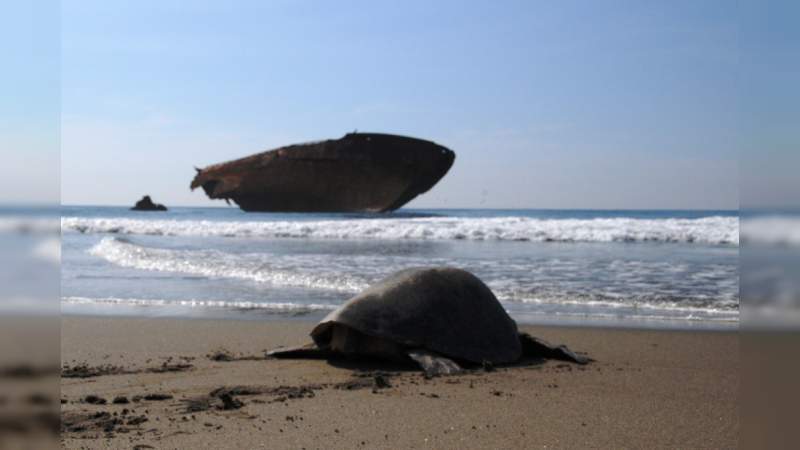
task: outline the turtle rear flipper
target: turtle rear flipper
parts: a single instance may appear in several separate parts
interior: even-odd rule
[[[592,360],[587,357],[577,354],[564,345],[555,346],[546,341],[532,336],[526,333],[519,333],[519,338],[522,345],[522,349],[523,355],[533,357],[568,361],[583,365],[588,363]]]
[[[322,359],[327,359],[333,356],[335,354],[328,348],[321,348],[315,343],[311,342],[304,345],[291,347],[280,348],[267,352],[267,356],[277,358]]]
[[[451,375],[460,373],[464,370],[454,361],[438,354],[421,349],[407,351],[408,356],[420,365],[424,371],[426,377],[430,377],[442,375]]]

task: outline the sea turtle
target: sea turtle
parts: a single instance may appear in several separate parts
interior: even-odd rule
[[[575,354],[564,346],[554,346],[518,330],[515,322],[506,312],[489,288],[476,276],[464,270],[446,267],[402,270],[379,282],[349,300],[322,320],[311,332],[313,343],[298,347],[273,350],[268,355],[279,358],[326,358],[341,355],[348,357],[368,357],[398,361],[411,359],[419,364],[427,375],[453,374],[462,371],[459,363],[491,365],[515,363],[524,356],[567,360],[581,364],[588,363],[588,358]]]

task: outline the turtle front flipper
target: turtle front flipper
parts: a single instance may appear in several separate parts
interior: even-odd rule
[[[532,336],[526,333],[519,333],[520,342],[522,346],[522,351],[523,355],[533,357],[568,361],[583,365],[592,361],[590,358],[577,354],[564,345],[555,346],[546,341]]]
[[[426,377],[430,377],[442,375],[450,375],[457,374],[464,371],[455,361],[437,354],[421,349],[415,349],[407,352],[408,356],[421,366],[425,373]]]
[[[327,359],[333,356],[334,353],[328,347],[322,348],[315,343],[312,342],[304,345],[292,347],[279,348],[267,352],[267,356],[282,359]]]

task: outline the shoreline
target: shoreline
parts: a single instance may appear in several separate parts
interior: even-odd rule
[[[735,332],[739,330],[740,320],[730,321],[725,320],[713,321],[700,319],[696,320],[674,319],[615,318],[617,319],[590,317],[561,318],[539,321],[522,319],[512,316],[520,327],[572,328],[667,331],[728,332]],[[115,311],[108,312],[76,311],[62,311],[61,315],[65,317],[82,318],[137,319],[207,320],[237,321],[250,322],[303,322],[316,323],[331,311],[321,313],[281,314],[270,313],[258,314],[250,314],[258,308],[238,311],[232,310],[220,310],[218,314],[209,313],[209,309],[198,310],[198,314],[194,315],[183,313],[126,314]],[[105,308],[118,310],[121,306],[113,305]],[[98,305],[91,307],[98,310],[104,308]],[[191,311],[191,308],[181,307],[185,311]],[[129,309],[142,308],[139,306],[133,306]]]
[[[67,448],[148,445],[155,447],[272,448],[526,448],[545,446],[552,448],[663,448],[734,448],[738,443],[739,339],[737,331],[644,330],[520,325],[521,329],[588,355],[597,360],[586,367],[556,361],[497,368],[491,372],[475,370],[463,375],[426,379],[412,367],[341,361],[263,359],[263,350],[307,342],[312,320],[269,321],[66,316],[62,317],[62,421],[67,428],[61,440]],[[227,389],[235,407],[224,409],[217,397]],[[376,389],[372,379],[384,376],[390,386]],[[90,394],[107,401],[106,405],[86,403]],[[128,404],[113,404],[119,396],[130,400]]]

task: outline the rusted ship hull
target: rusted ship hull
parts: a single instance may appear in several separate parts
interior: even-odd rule
[[[191,190],[201,186],[209,198],[233,201],[244,211],[277,212],[383,212],[397,209],[433,187],[449,170],[455,158],[454,152],[433,142],[395,135],[367,133],[350,133],[340,139],[288,146],[200,169],[191,184]]]

